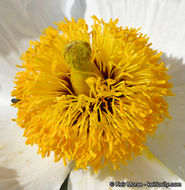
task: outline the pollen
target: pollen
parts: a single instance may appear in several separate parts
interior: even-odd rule
[[[93,167],[95,172],[107,165],[114,169],[119,168],[119,164],[126,164],[128,160],[140,155],[145,147],[146,137],[154,133],[158,124],[162,122],[166,118],[170,118],[168,111],[168,104],[163,97],[173,95],[171,91],[172,84],[168,82],[170,78],[167,74],[167,69],[162,61],[160,57],[162,53],[152,49],[147,36],[142,34],[139,29],[117,26],[118,20],[113,21],[112,19],[107,23],[93,16],[94,23],[89,31],[86,21],[80,18],[77,22],[73,19],[70,21],[65,18],[65,22],[56,23],[57,27],[49,27],[43,31],[39,41],[30,42],[30,46],[26,52],[21,56],[22,63],[20,67],[21,71],[16,74],[15,81],[15,86],[11,96],[20,101],[13,102],[12,105],[18,109],[16,121],[19,126],[24,129],[24,135],[27,139],[25,144],[32,145],[37,144],[38,148],[38,152],[43,158],[49,156],[52,151],[55,156],[55,162],[60,161],[62,158],[65,166],[67,162],[73,160],[77,169],[81,168],[85,169],[89,166]],[[89,52],[88,56],[85,57],[83,64],[83,69],[74,69],[70,62],[74,57],[66,58],[66,53],[77,42],[84,43]],[[79,62],[74,62],[74,65],[82,64]],[[83,53],[83,48],[78,51]],[[74,55],[78,58],[78,53]],[[74,72],[78,73],[76,76]]]

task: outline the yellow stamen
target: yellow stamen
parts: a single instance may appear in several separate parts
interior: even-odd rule
[[[58,23],[58,30],[51,27],[47,28],[41,37],[39,42],[31,42],[30,47],[22,57],[23,63],[20,67],[25,69],[17,73],[14,89],[12,95],[15,99],[20,100],[12,103],[18,110],[16,121],[18,125],[24,129],[24,135],[27,139],[26,144],[37,144],[39,148],[38,152],[44,157],[49,156],[50,152],[54,152],[56,161],[63,159],[64,164],[71,160],[75,161],[76,169],[81,168],[86,169],[88,165],[92,166],[96,172],[107,165],[115,169],[119,167],[119,163],[125,164],[126,161],[142,153],[147,135],[155,132],[157,125],[163,121],[165,117],[170,118],[168,111],[168,105],[163,97],[173,95],[170,90],[172,86],[168,81],[167,69],[164,64],[160,59],[161,54],[150,48],[150,44],[146,35],[140,34],[138,29],[118,27],[117,25],[118,20],[114,21],[112,19],[107,23],[93,16],[94,24],[90,33],[88,33],[88,27],[83,19],[69,21]]]

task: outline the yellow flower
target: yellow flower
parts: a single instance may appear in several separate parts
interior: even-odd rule
[[[157,51],[150,48],[151,43],[148,43],[148,37],[139,32],[139,29],[117,27],[118,19],[114,21],[112,19],[107,23],[93,16],[94,24],[90,33],[87,25],[83,19],[69,21],[58,23],[58,28],[48,27],[40,38],[40,42],[31,42],[30,47],[22,57],[23,62],[21,67],[25,69],[17,74],[15,84],[17,84],[11,95],[20,101],[12,104],[18,109],[16,121],[18,125],[24,128],[24,135],[27,139],[26,144],[37,144],[39,148],[38,152],[44,157],[49,156],[51,151],[55,153],[55,161],[63,160],[65,165],[67,164],[66,160],[75,160],[76,169],[81,168],[86,169],[88,165],[92,166],[95,172],[107,165],[115,169],[119,167],[119,163],[126,164],[127,161],[142,153],[146,139],[146,136],[152,134],[156,129],[158,124],[162,122],[166,116],[170,118],[168,111],[168,105],[164,99],[164,96],[172,95],[170,89],[172,85],[168,81],[170,77],[166,73],[167,69],[160,60],[161,53],[157,53]],[[75,49],[71,55],[66,57],[66,52],[68,52],[80,44],[86,44],[88,50],[84,51],[84,46],[78,51],[89,55],[89,59],[87,59],[87,67],[81,67],[82,61],[78,64],[81,65],[74,70],[74,65],[70,65],[71,61],[78,62],[81,58]]]

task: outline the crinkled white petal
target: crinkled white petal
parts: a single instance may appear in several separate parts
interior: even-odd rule
[[[176,172],[181,177],[185,180],[185,140],[184,135],[185,111],[185,95],[184,91],[185,81],[185,65],[183,65],[185,54],[184,48],[185,44],[185,28],[184,24],[185,16],[185,1],[171,0],[138,0],[118,0],[114,1],[108,0],[87,0],[87,9],[84,17],[92,24],[91,14],[94,14],[98,17],[107,21],[111,18],[115,19],[119,17],[119,25],[124,26],[139,28],[141,27],[141,32],[148,35],[151,39],[149,41],[153,43],[152,48],[165,52],[162,58],[165,63],[169,68],[169,73],[172,77],[173,89],[173,93],[177,95],[174,97],[167,98],[169,105],[169,111],[174,120],[165,120],[164,124],[161,125],[152,139],[150,139],[148,144],[152,152],[170,168]]]
[[[0,59],[0,65],[1,69],[0,76],[0,108],[0,148],[0,189],[5,190],[34,190],[58,190],[68,174],[71,169],[69,163],[68,167],[65,167],[62,162],[54,163],[54,156],[52,155],[48,158],[42,159],[40,155],[37,155],[37,147],[35,146],[33,147],[25,145],[25,138],[22,137],[23,131],[20,127],[16,126],[15,122],[11,121],[11,119],[16,117],[16,109],[10,106],[11,102],[11,97],[10,93],[13,88],[13,78],[16,70],[13,66],[2,59]],[[13,61],[13,54],[12,59]]]
[[[119,184],[123,183],[123,182],[127,183],[132,182],[140,182],[141,187],[135,187],[143,190],[148,189],[152,190],[161,189],[166,189],[166,187],[158,188],[147,187],[147,182],[174,182],[179,182],[181,185],[181,187],[176,187],[175,189],[185,189],[185,182],[167,168],[161,163],[153,156],[147,152],[145,155],[139,156],[135,159],[129,162],[127,166],[121,165],[120,170],[112,171],[108,168],[102,169],[98,174],[94,174],[94,172],[90,169],[85,171],[81,170],[72,171],[69,178],[68,190],[101,190],[108,189],[112,190],[121,189],[133,189],[133,187],[129,187],[126,183],[124,187],[116,187],[116,182],[120,182]],[[110,185],[110,182],[114,182],[114,187]],[[168,189],[174,189],[169,187]]]
[[[7,190],[21,189],[28,190],[59,190],[70,170],[70,164],[66,168],[62,162],[54,163],[54,159],[53,156],[43,159],[38,155],[36,153],[37,147],[29,147],[23,144],[25,139],[21,136],[21,131],[17,131],[15,124],[8,122],[1,122],[0,125],[1,125],[0,130],[4,130],[3,126],[9,128],[9,129],[3,132],[4,138],[1,137],[0,144],[0,189]]]
[[[54,26],[54,22],[58,22],[62,20],[66,17],[70,20],[73,16],[76,20],[79,18],[84,16],[85,8],[85,1],[81,0],[73,0],[69,1],[63,0],[7,0],[0,0],[0,16],[1,20],[0,25],[0,55],[4,57],[4,56],[8,54],[12,51],[19,53],[23,53],[20,51],[22,43],[25,39],[37,39],[43,30],[43,28],[50,26]]]
[[[124,26],[140,28],[141,26],[141,31],[146,34],[150,37],[150,42],[153,42],[153,47],[161,51],[167,52],[168,55],[172,54],[174,56],[185,56],[184,46],[185,42],[185,29],[184,25],[185,15],[185,1],[183,0],[136,0],[118,0],[114,1],[110,0],[87,0],[86,3],[87,3],[86,7],[85,18],[88,22],[88,23],[92,24],[91,15],[95,14],[97,17],[102,18],[107,21],[111,18],[115,19],[119,17],[119,25]]]
[[[173,88],[172,90],[175,96],[166,98],[169,105],[169,112],[173,119],[171,120],[166,120],[161,124],[156,132],[152,137],[153,138],[148,138],[148,145],[155,156],[157,156],[165,165],[169,167],[177,174],[185,180],[185,139],[184,135],[185,129],[184,125],[185,121],[185,63],[183,59],[179,59],[172,57],[167,58],[166,56],[163,56],[163,60],[166,64],[169,69],[168,72],[172,77],[170,81],[173,83]]]

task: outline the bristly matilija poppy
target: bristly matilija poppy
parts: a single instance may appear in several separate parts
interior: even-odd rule
[[[168,81],[170,77],[167,74],[167,69],[160,60],[161,54],[151,48],[151,43],[148,43],[148,37],[139,32],[139,29],[118,27],[117,24],[118,20],[111,20],[107,23],[93,16],[94,24],[90,33],[86,22],[82,19],[69,21],[57,23],[58,28],[48,27],[40,38],[40,41],[31,42],[30,47],[22,57],[23,62],[21,66],[24,70],[17,73],[15,82],[16,86],[12,93],[14,100],[13,104],[18,110],[16,121],[18,125],[24,129],[24,135],[27,139],[26,144],[37,144],[39,148],[38,152],[44,157],[49,156],[51,151],[55,153],[55,161],[63,160],[65,165],[67,164],[66,160],[74,160],[76,169],[82,168],[86,169],[88,165],[93,167],[95,172],[107,165],[115,169],[119,167],[119,163],[126,164],[127,161],[142,153],[147,134],[152,134],[156,129],[158,124],[162,122],[165,117],[170,118],[168,111],[168,105],[164,99],[164,96],[172,95],[170,89],[172,85]]]

